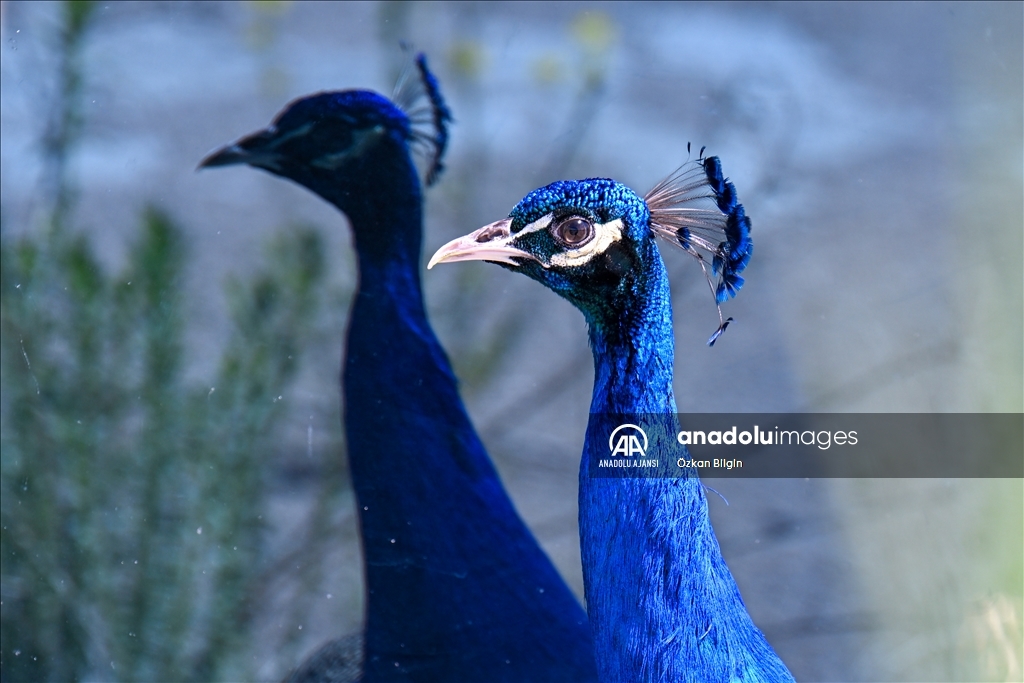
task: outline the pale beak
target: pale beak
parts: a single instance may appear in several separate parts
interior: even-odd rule
[[[431,258],[428,264],[428,270],[438,263],[447,262],[482,260],[517,266],[521,262],[513,259],[525,259],[539,261],[534,255],[510,245],[514,238],[510,231],[511,218],[507,218],[483,227],[465,236],[455,239],[441,247]]]
[[[197,169],[231,165],[248,162],[249,156],[248,152],[242,148],[237,144],[233,144],[224,147],[210,154],[199,163]]]
[[[223,147],[209,154],[198,164],[197,169],[243,164],[264,168],[273,169],[277,167],[277,155],[274,150],[274,136],[276,132],[272,129],[266,129],[240,139],[234,143]]]

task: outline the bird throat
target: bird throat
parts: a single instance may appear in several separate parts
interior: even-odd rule
[[[614,315],[588,315],[590,343],[595,360],[595,384],[592,396],[591,413],[676,413],[672,386],[674,359],[674,342],[669,284],[666,271],[655,244],[651,241],[648,252],[638,261],[644,265],[624,285]]]
[[[608,416],[665,416],[656,420],[667,434],[678,428],[672,385],[674,345],[668,278],[659,254],[642,254],[643,269],[633,281],[626,307],[618,321],[590,321],[590,340],[595,359],[595,381],[590,420],[580,472],[579,509],[585,591],[601,680],[730,680],[729,672],[739,670],[736,657],[768,646],[750,621],[712,531],[702,485],[696,475],[664,476],[605,477],[593,466],[599,457],[609,457]],[[647,451],[646,457],[667,459],[675,450],[665,441]]]

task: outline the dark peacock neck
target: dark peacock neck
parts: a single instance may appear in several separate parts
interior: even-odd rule
[[[349,463],[358,503],[368,593],[363,681],[396,680],[497,681],[596,679],[587,617],[515,511],[464,410],[450,365],[425,316],[419,273],[421,222],[418,181],[407,174],[404,186],[390,172],[379,190],[339,201],[351,221],[359,257],[359,286],[351,314],[343,382]]]
[[[601,312],[588,316],[590,342],[595,362],[595,384],[592,398],[591,413],[676,413],[672,386],[674,342],[668,281],[663,262],[654,243],[650,241],[641,246],[643,251],[638,262],[645,265],[634,270],[611,306],[601,308]]]
[[[677,432],[672,382],[674,348],[668,280],[657,248],[652,242],[640,259],[618,322],[590,321],[590,339],[595,358],[595,382],[588,433],[580,473],[580,527],[586,595],[600,677],[606,681],[645,680],[700,681],[782,681],[793,680],[750,619],[711,528],[704,491],[696,475],[675,477],[670,464],[686,452],[671,439],[651,437],[652,445],[646,456],[664,459],[662,478],[603,478],[593,463],[608,456],[609,414],[636,415],[665,436]]]
[[[306,185],[340,209],[348,218],[351,224],[363,282],[372,284],[384,277],[406,273],[414,278],[415,291],[407,291],[408,297],[421,301],[419,290],[419,265],[422,237],[422,193],[416,170],[404,147],[385,137],[379,143],[375,153],[352,161],[346,168],[344,179],[322,176]]]

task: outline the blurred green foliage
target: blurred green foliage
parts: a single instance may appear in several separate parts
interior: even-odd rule
[[[0,240],[0,538],[0,678],[5,681],[105,679],[167,681],[252,679],[248,637],[260,592],[273,568],[265,550],[264,513],[270,458],[281,446],[282,397],[295,376],[324,297],[323,244],[312,229],[290,229],[272,247],[269,267],[250,281],[230,285],[231,330],[212,387],[184,381],[186,323],[182,273],[188,254],[181,229],[156,208],[145,211],[124,271],[111,274],[102,266],[89,240],[69,228],[75,193],[66,173],[68,155],[82,134],[82,44],[95,4],[64,2],[56,89],[41,147],[48,175],[41,192],[48,211],[41,225],[16,240],[5,233]]]
[[[55,100],[42,142],[44,157],[49,167],[46,193],[52,205],[52,219],[54,224],[63,224],[73,200],[73,189],[65,176],[69,151],[82,132],[83,118],[80,100],[84,77],[80,68],[82,43],[97,4],[92,0],[68,0],[62,4],[63,30],[59,33],[57,52],[61,59]]]
[[[315,231],[297,231],[278,241],[270,268],[249,284],[235,283],[231,290],[232,330],[214,387],[184,384],[181,272],[185,257],[181,233],[164,214],[149,210],[125,272],[115,276],[104,273],[87,240],[55,229],[48,239],[28,238],[0,242],[2,264],[0,361],[3,373],[0,568],[3,576],[2,645],[3,680],[75,680],[100,676],[124,680],[206,680],[246,677],[245,663],[238,659],[261,566],[261,518],[268,461],[278,443],[271,437],[283,403],[278,400],[296,373],[302,345],[317,311],[324,268],[321,243]]]

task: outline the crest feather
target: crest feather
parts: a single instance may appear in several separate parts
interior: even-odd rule
[[[427,161],[425,184],[431,187],[445,167],[441,161],[448,143],[448,125],[453,118],[440,92],[437,80],[429,69],[424,53],[418,53],[413,61],[406,66],[396,84],[392,100],[408,117],[411,125],[412,136],[410,147]]]
[[[752,254],[751,223],[737,197],[735,187],[723,174],[718,157],[705,157],[703,147],[697,160],[687,162],[659,183],[644,196],[650,215],[650,227],[656,235],[677,245],[696,259],[704,272],[718,307],[720,326],[707,344],[712,345],[733,319],[723,319],[719,305],[735,295],[745,282],[739,274],[744,270]],[[712,281],[713,275],[718,277],[717,284]]]

